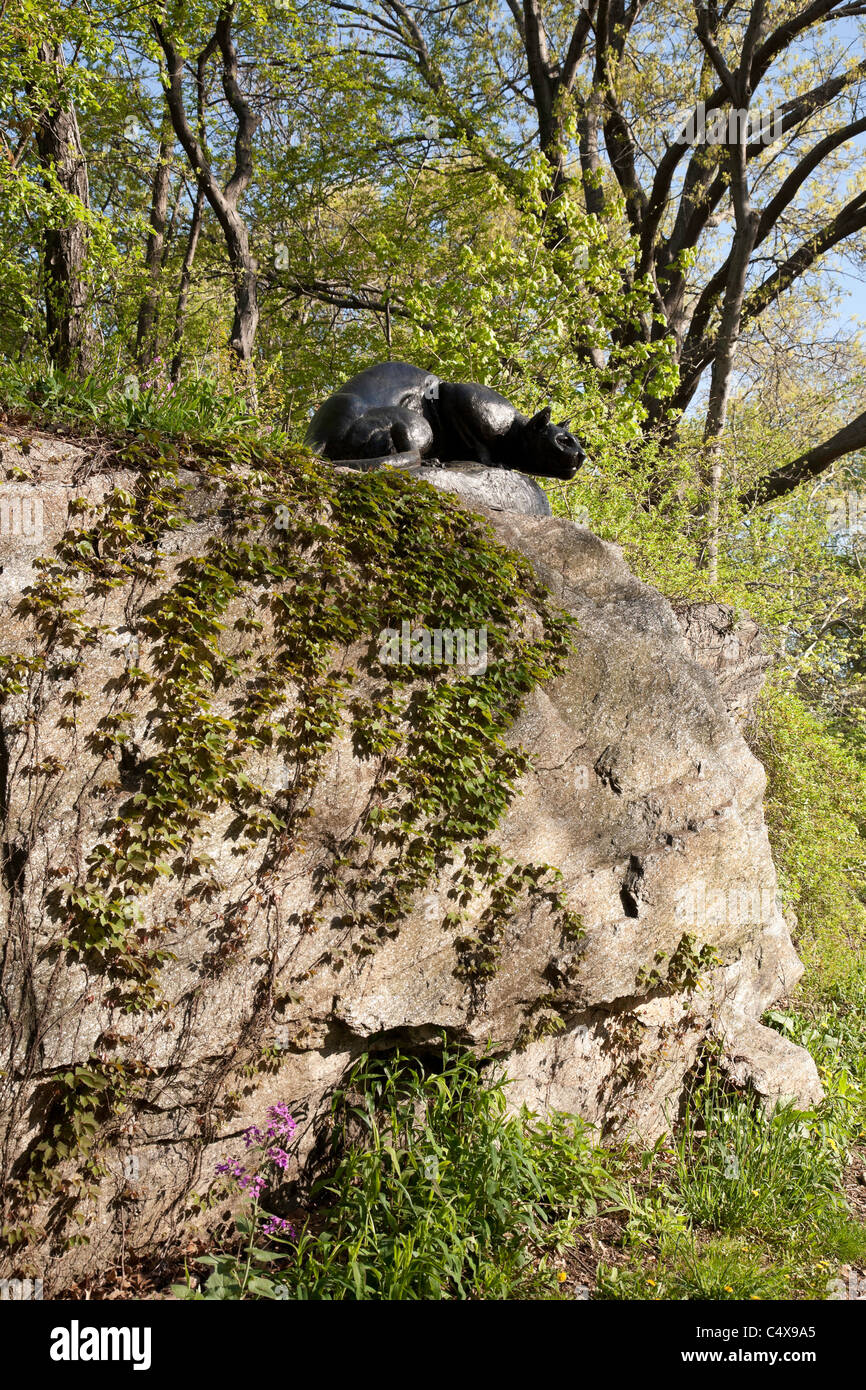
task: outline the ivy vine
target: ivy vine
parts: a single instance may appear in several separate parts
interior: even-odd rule
[[[421,892],[450,868],[455,971],[477,997],[496,968],[504,929],[523,894],[556,913],[564,941],[580,938],[581,922],[561,897],[558,872],[549,866],[513,864],[490,840],[528,763],[504,738],[528,691],[560,670],[573,639],[573,619],[553,609],[529,564],[497,543],[489,527],[448,498],[392,469],[344,474],[300,451],[273,451],[249,440],[169,441],[141,437],[118,444],[110,465],[132,471],[134,487],[114,487],[100,504],[78,498],[70,526],[20,603],[38,638],[39,652],[0,658],[0,702],[13,702],[7,720],[37,718],[45,682],[65,682],[63,726],[75,732],[86,697],[81,676],[107,632],[90,618],[95,600],[123,587],[129,594],[128,660],[109,709],[87,736],[87,750],[131,778],[134,789],[107,820],[85,863],[52,886],[48,901],[59,931],[51,947],[109,977],[114,1005],[131,1013],[164,1008],[159,972],[171,955],[147,909],[147,897],[161,878],[177,889],[176,915],[220,889],[199,841],[211,815],[228,808],[238,854],[258,846],[273,873],[298,847],[321,768],[339,733],[347,730],[357,757],[376,762],[373,792],[359,822],[318,873],[316,898],[294,924],[301,932],[322,932],[321,965],[337,969],[395,935]],[[67,1075],[70,1090],[84,1099],[34,1147],[21,1191],[47,1185],[51,1158],[65,1159],[75,1147],[89,1164],[96,1113],[113,1114],[128,1080],[109,1066],[104,1073],[76,1067]],[[381,663],[377,634],[406,620],[428,629],[487,628],[487,670],[470,676],[453,667]],[[217,973],[244,947],[247,903],[227,919],[205,965]],[[202,553],[172,564],[172,536],[188,525],[193,509],[211,531]],[[285,786],[276,792],[250,778],[250,753],[276,752],[286,768]],[[135,702],[145,691],[153,751],[144,758],[132,740]],[[64,767],[31,767],[34,778],[58,778]],[[464,925],[480,895],[485,903],[471,930]],[[350,651],[362,674],[345,663]]]

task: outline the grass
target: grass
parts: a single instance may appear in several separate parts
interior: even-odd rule
[[[750,1098],[727,1093],[712,1075],[696,1093],[682,1128],[671,1140],[643,1157],[643,1173],[625,1191],[628,1218],[622,1233],[623,1266],[605,1265],[598,1270],[598,1297],[630,1299],[824,1298],[840,1261],[856,1263],[866,1259],[866,1229],[848,1213],[841,1188],[845,1149],[828,1127],[827,1102],[813,1112],[799,1112],[787,1105],[768,1117]]]
[[[574,1253],[603,1219],[613,1231],[614,1256],[597,1264],[594,1298],[633,1300],[824,1299],[840,1263],[866,1260],[866,1229],[850,1216],[839,1188],[853,1111],[832,1098],[810,1113],[784,1106],[768,1117],[752,1099],[725,1090],[709,1064],[680,1131],[647,1151],[603,1149],[576,1117],[509,1114],[505,1078],[467,1056],[449,1055],[431,1072],[410,1058],[364,1059],[333,1103],[326,1168],[309,1195],[307,1214],[295,1238],[261,1240],[262,1213],[258,1206],[241,1218],[236,1246],[206,1258],[210,1273],[203,1286],[175,1288],[182,1297],[339,1300],[558,1299],[572,1296]]]
[[[218,435],[230,432],[269,433],[251,408],[247,396],[228,368],[221,379],[208,375],[189,374],[176,384],[169,379],[166,364],[159,360],[141,372],[115,376],[105,367],[83,378],[71,377],[38,362],[0,363],[0,401],[8,413],[20,413],[46,427],[112,430],[151,431],[174,435]]]
[[[866,1229],[848,1210],[842,1188],[843,1169],[853,1147],[866,1141],[866,967],[855,959],[847,978],[791,1011],[773,1010],[765,1020],[813,1053],[826,1092],[825,1101],[807,1113],[785,1105],[768,1117],[749,1097],[726,1090],[710,1070],[693,1094],[683,1122],[674,1138],[641,1157],[637,1174],[623,1194],[626,1217],[622,1235],[623,1263],[602,1265],[598,1272],[598,1297],[626,1299],[825,1298],[841,1263],[862,1266],[866,1260]]]
[[[778,1109],[770,1120],[759,1106],[744,1097],[726,1095],[719,1085],[708,1085],[694,1097],[675,1142],[676,1184],[679,1199],[694,1224],[716,1231],[761,1230],[783,1237],[822,1215],[835,1202],[841,1175],[839,1147],[822,1142],[820,1117],[814,1112],[800,1112],[790,1105]]]
[[[790,1010],[771,1010],[766,1021],[797,1044],[806,1048],[815,1060],[827,1097],[825,1112],[828,1142],[838,1135],[848,1143],[858,1144],[866,1142],[866,963],[861,957],[849,955],[849,966],[843,978],[836,978],[825,988],[812,984],[806,997]]]
[[[679,1300],[724,1301],[786,1299],[790,1293],[790,1282],[785,1269],[766,1264],[760,1253],[750,1249],[745,1242],[725,1237],[712,1237],[703,1241],[691,1236],[660,1262],[653,1264],[634,1264],[624,1267],[604,1265],[598,1269],[596,1297],[604,1300]]]

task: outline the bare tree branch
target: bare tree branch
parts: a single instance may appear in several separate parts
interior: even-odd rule
[[[852,421],[821,443],[813,447],[782,468],[771,473],[759,482],[755,488],[742,494],[740,500],[747,505],[760,505],[776,499],[789,493],[802,484],[818,476],[840,458],[853,452],[866,448],[866,410]]]

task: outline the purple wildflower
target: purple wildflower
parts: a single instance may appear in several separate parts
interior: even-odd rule
[[[233,1158],[216,1165],[215,1170],[216,1174],[226,1174],[236,1179],[240,1180],[245,1174],[246,1170],[240,1163],[238,1159]]]
[[[257,1201],[267,1182],[265,1175],[256,1173],[250,1174],[236,1157],[216,1164],[215,1173],[226,1175],[235,1180],[243,1190],[248,1191]]]
[[[269,1122],[265,1130],[256,1125],[250,1126],[242,1133],[246,1150],[257,1148],[264,1150],[267,1159],[284,1172],[290,1164],[290,1155],[282,1145],[273,1141],[291,1137],[297,1127],[286,1103],[281,1102],[268,1108],[267,1114]],[[215,1172],[233,1178],[256,1202],[267,1185],[267,1178],[263,1173],[249,1173],[237,1157],[216,1164]]]
[[[289,1111],[288,1104],[281,1102],[268,1108],[268,1115],[270,1119],[269,1134],[273,1137],[281,1136],[288,1137],[294,1132],[297,1126]]]
[[[251,1194],[254,1200],[258,1200],[259,1197],[266,1185],[266,1179],[264,1175],[260,1174],[251,1174],[240,1179],[240,1185]]]
[[[291,1240],[296,1240],[297,1236],[294,1227],[286,1220],[273,1215],[263,1221],[262,1230],[263,1234],[268,1235],[275,1235],[275,1234],[288,1236]]]

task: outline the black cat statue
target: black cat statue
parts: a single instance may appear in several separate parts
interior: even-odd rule
[[[473,383],[452,383],[404,362],[385,362],[362,371],[322,403],[312,419],[306,437],[307,446],[330,460],[354,461],[406,454],[448,462],[465,461],[562,480],[572,479],[586,457],[582,444],[568,429],[568,422],[553,424],[549,406],[530,418],[522,414],[504,397],[488,387]]]

